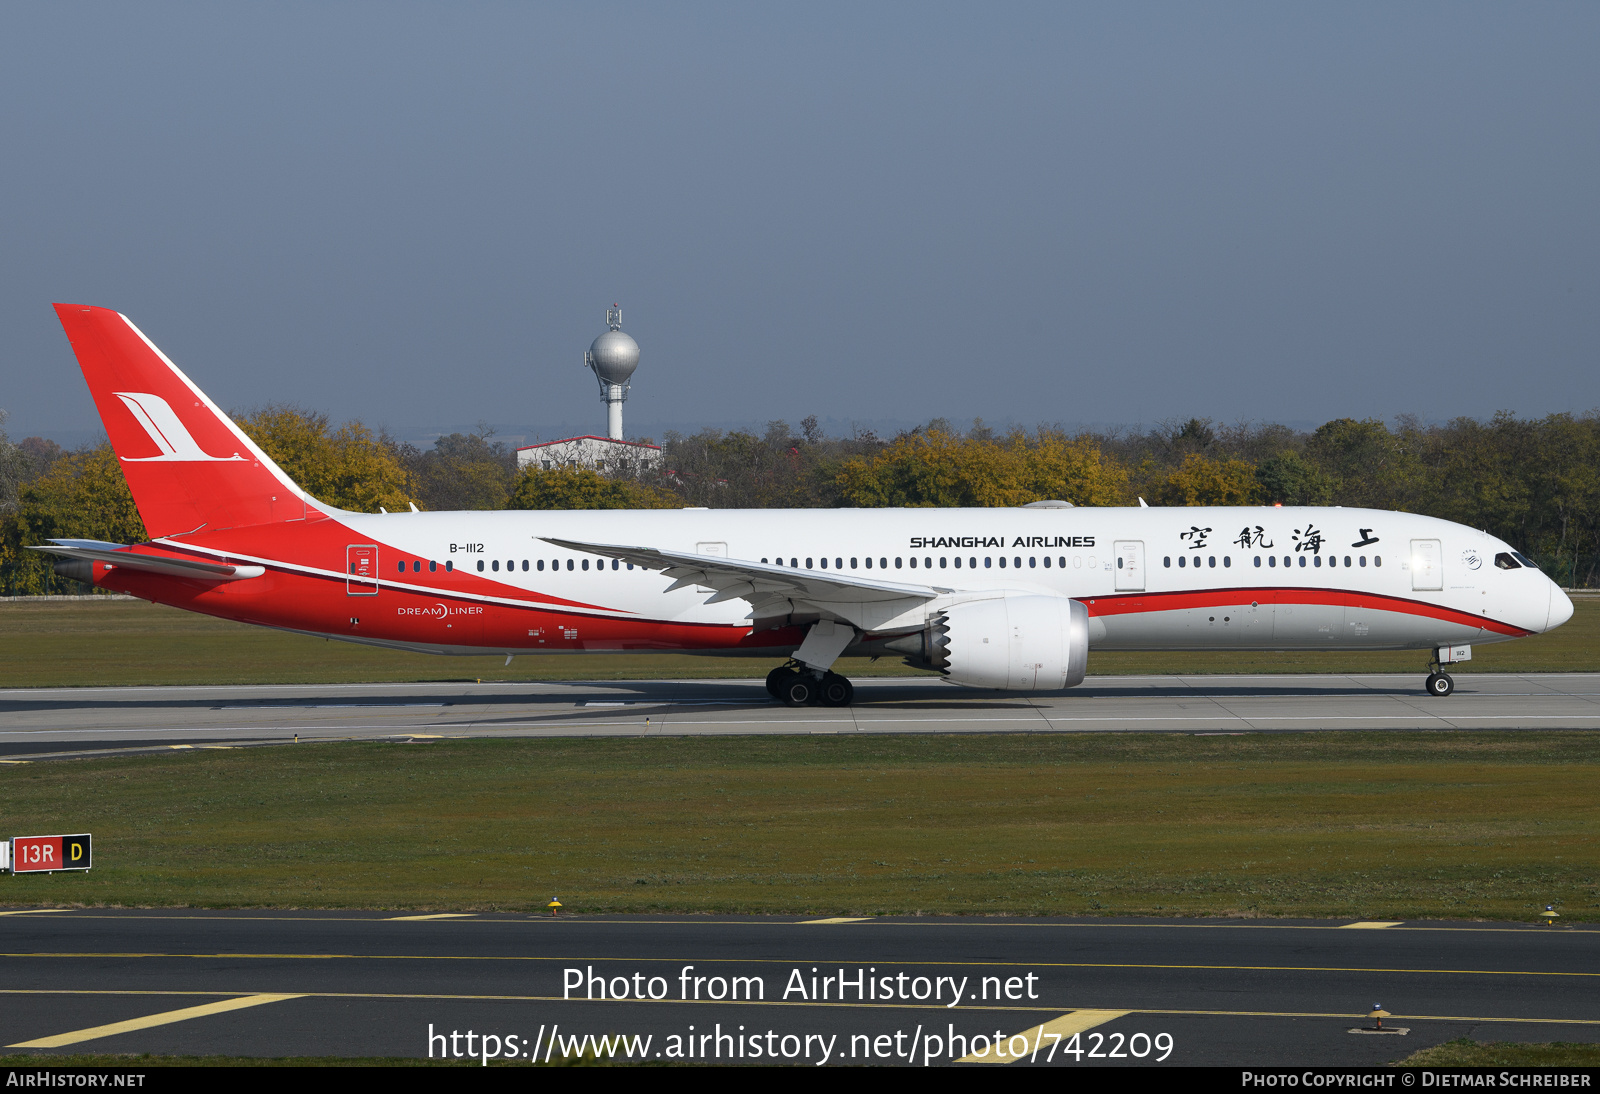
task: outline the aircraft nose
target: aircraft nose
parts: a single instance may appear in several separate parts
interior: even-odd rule
[[[1552,630],[1566,622],[1572,617],[1574,610],[1573,603],[1567,594],[1552,581],[1549,592],[1549,609],[1545,631]]]

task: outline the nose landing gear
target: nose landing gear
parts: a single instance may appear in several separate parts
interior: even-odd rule
[[[1471,660],[1471,645],[1466,645],[1436,647],[1429,665],[1430,673],[1424,686],[1428,695],[1438,697],[1449,697],[1455,689],[1455,684],[1452,678],[1445,670],[1446,666]]]

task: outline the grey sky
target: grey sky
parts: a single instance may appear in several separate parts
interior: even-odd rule
[[[785,419],[1141,422],[1188,415],[1318,422],[1336,416],[1539,414],[1600,406],[1600,5],[1591,4],[770,5],[7,5],[0,9],[0,399],[11,433],[83,438],[98,422],[49,304],[56,299],[122,309],[225,407],[288,401],[416,434],[489,420],[512,434],[605,422],[581,355],[614,299],[644,351],[627,414],[632,427]]]

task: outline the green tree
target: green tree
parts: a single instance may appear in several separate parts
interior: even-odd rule
[[[1281,452],[1262,461],[1256,468],[1256,476],[1262,501],[1286,505],[1320,506],[1330,504],[1333,492],[1333,482],[1328,476],[1297,452],[1291,450]]]
[[[412,475],[421,508],[435,510],[496,510],[506,508],[517,479],[516,457],[503,442],[493,441],[491,432],[484,426],[470,434],[454,433],[439,437],[431,450],[422,453],[409,444],[400,448],[401,456]]]
[[[1375,419],[1356,420],[1347,418],[1331,421],[1318,428],[1306,444],[1305,457],[1331,482],[1332,500],[1341,505],[1419,511],[1426,486],[1427,471],[1420,457],[1427,440],[1415,424],[1404,425],[1399,433],[1391,432],[1384,423]]]
[[[59,538],[79,538],[121,543],[145,542],[147,536],[118,461],[108,443],[58,458],[44,475],[20,487],[16,509],[0,519],[0,574],[4,580],[4,595],[38,595],[81,591],[81,586],[53,574],[53,558],[24,548]]]

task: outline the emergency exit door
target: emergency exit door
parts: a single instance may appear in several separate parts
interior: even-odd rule
[[[1145,587],[1142,541],[1114,541],[1115,565],[1115,579],[1114,588],[1118,591],[1143,591]]]
[[[347,594],[354,596],[367,596],[376,595],[378,591],[378,548],[374,545],[349,545],[347,549]]]

